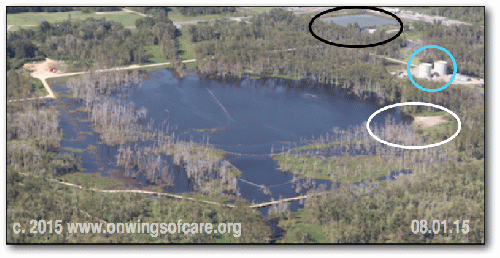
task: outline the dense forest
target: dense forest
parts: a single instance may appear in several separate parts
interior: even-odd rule
[[[430,45],[437,44],[442,47],[443,47],[452,53],[457,63],[457,69],[459,73],[476,77],[484,78],[484,68],[485,58],[484,53],[485,49],[484,44],[485,40],[484,29],[479,26],[469,26],[465,25],[457,26],[440,26],[440,23],[432,24],[421,22],[414,22],[414,28],[415,30],[423,33],[424,45]],[[448,58],[445,52],[431,50],[421,54],[423,61]]]
[[[345,26],[338,25],[332,22],[328,22],[317,19],[312,25],[312,31],[321,38],[331,42],[349,45],[355,45],[353,44],[362,45],[373,44],[381,42],[386,40],[394,36],[398,32],[387,33],[383,30],[378,30],[373,33],[368,33],[356,23],[353,24],[349,23]],[[396,41],[399,44],[399,48],[404,46],[404,38],[397,38]]]
[[[405,57],[405,34],[390,43],[372,48],[358,49],[335,48],[325,44],[312,37],[308,30],[309,17],[297,16],[290,12],[280,9],[274,9],[267,13],[252,17],[249,23],[236,23],[221,21],[214,24],[198,25],[189,29],[191,41],[195,43],[199,70],[204,73],[224,76],[233,74],[239,76],[243,73],[277,76],[284,76],[290,78],[310,78],[317,81],[330,83],[347,87],[358,87],[362,90],[370,89],[389,99],[394,99],[396,88],[394,81],[381,65],[383,61],[368,54],[372,53],[386,55],[397,58]],[[416,30],[425,31],[424,38],[425,43],[442,42],[457,59],[460,72],[474,76],[482,76],[481,68],[484,64],[484,29],[477,26],[441,26],[434,24],[421,28],[417,26]],[[328,39],[345,38],[352,34],[351,44],[364,44],[389,38],[381,33],[372,35],[360,33],[360,28],[355,26],[343,28],[320,21],[314,21],[313,29]]]
[[[45,95],[41,92],[45,92],[42,83],[37,79],[30,77],[26,71],[20,70],[7,70],[7,80],[12,87],[7,87],[7,100],[19,99],[23,98],[27,96],[38,96]]]
[[[160,222],[175,223],[180,219],[184,222],[213,223],[241,223],[241,236],[236,237],[231,234],[167,234],[154,237],[149,234],[70,234],[67,230],[63,230],[61,234],[34,234],[30,233],[22,234],[8,234],[7,243],[73,243],[77,244],[108,243],[196,243],[200,244],[209,243],[264,243],[270,240],[270,232],[261,213],[248,207],[248,202],[240,198],[235,204],[239,208],[231,208],[215,205],[150,196],[152,198],[137,194],[111,194],[91,192],[52,183],[35,176],[19,174],[16,170],[9,166],[7,177],[7,227],[12,229],[14,224],[30,225],[30,220],[43,220],[50,221],[61,220],[65,228],[67,222],[104,222],[123,223],[129,222],[156,223]],[[219,197],[212,197],[213,202],[222,201]],[[102,183],[109,179],[101,177],[97,179]]]

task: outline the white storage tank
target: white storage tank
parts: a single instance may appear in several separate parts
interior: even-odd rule
[[[447,73],[447,62],[442,60],[434,62],[434,71],[440,75],[441,77],[446,75]]]
[[[421,78],[430,78],[431,74],[431,71],[432,65],[428,63],[421,63],[419,66],[419,72],[418,77]]]

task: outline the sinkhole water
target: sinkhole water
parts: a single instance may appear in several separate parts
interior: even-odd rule
[[[154,120],[155,126],[166,122],[179,140],[200,142],[208,136],[210,144],[216,148],[226,151],[225,158],[243,173],[238,179],[238,186],[241,197],[251,202],[258,203],[292,197],[303,194],[308,190],[322,187],[329,189],[333,183],[327,180],[311,180],[299,179],[307,188],[298,189],[292,182],[293,174],[278,170],[276,161],[268,154],[286,147],[304,145],[306,142],[331,132],[334,126],[342,129],[361,124],[374,112],[378,109],[373,99],[362,99],[332,86],[313,82],[309,80],[294,80],[270,78],[259,79],[241,78],[211,79],[199,77],[195,71],[188,71],[187,76],[179,79],[168,69],[160,69],[152,72],[144,79],[141,87],[132,88],[124,101],[134,103],[136,109],[144,107],[148,110],[146,120]],[[91,153],[87,151],[76,154],[84,160],[82,165],[86,173],[100,173],[104,176],[118,179],[125,183],[139,188],[148,185],[144,177],[124,178],[122,168],[116,165],[116,157],[119,147],[102,144],[98,133],[92,133],[91,122],[85,121],[85,113],[72,111],[81,106],[81,101],[63,96],[57,100],[60,113],[60,125],[65,136],[61,143],[63,147],[86,149],[91,145],[98,147]],[[173,177],[173,186],[164,189],[168,192],[181,193],[193,191],[193,187],[182,166],[172,165]],[[403,120],[401,111],[395,108],[375,117],[374,122],[382,125],[387,115],[393,116],[397,124]],[[62,94],[69,90],[62,84],[55,84],[53,89]],[[291,211],[297,211],[300,206],[298,200],[290,203]],[[261,212],[266,215],[269,208],[260,208]],[[204,129],[219,128],[211,133]],[[264,192],[260,186],[264,186],[269,190]],[[146,146],[147,142],[138,143]],[[165,155],[165,159],[172,158]]]

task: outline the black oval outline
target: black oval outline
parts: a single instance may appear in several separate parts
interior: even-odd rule
[[[379,8],[366,6],[347,6],[343,7],[338,7],[326,10],[314,16],[311,20],[309,24],[309,32],[317,39],[327,44],[333,45],[338,47],[353,48],[360,48],[373,47],[385,44],[395,39],[401,35],[403,31],[403,23],[400,18],[393,14],[389,12]],[[341,44],[325,40],[315,34],[312,29],[312,25],[315,20],[321,16],[327,13],[336,11],[345,9],[368,9],[384,13],[389,15],[393,17],[398,21],[400,25],[400,29],[398,33],[394,36],[384,41],[372,44],[360,45],[353,45]]]

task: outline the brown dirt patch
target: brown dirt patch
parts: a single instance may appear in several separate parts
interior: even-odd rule
[[[426,127],[430,127],[441,124],[446,122],[446,120],[442,118],[444,117],[442,116],[429,116],[425,117],[421,116],[418,116],[414,118],[414,123],[421,126]]]

